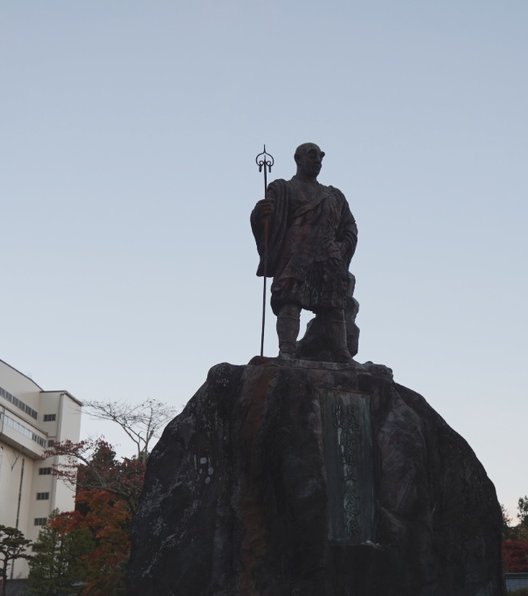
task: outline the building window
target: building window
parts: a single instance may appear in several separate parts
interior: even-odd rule
[[[52,472],[52,468],[50,467],[42,467],[40,468],[39,469],[39,475],[50,475]]]
[[[32,440],[36,442],[43,447],[47,446],[46,445],[46,440],[43,438],[39,436],[34,433],[32,433]]]
[[[47,446],[46,445],[46,440],[21,423],[11,417],[4,412],[0,411],[0,422],[13,429],[30,439],[36,442],[43,447]]]
[[[32,408],[24,402],[15,397],[15,396],[0,386],[0,396],[4,398],[11,403],[20,409],[28,414],[36,420],[37,418],[37,411]]]
[[[49,500],[49,492],[37,492],[36,495],[36,499],[39,500]]]
[[[43,526],[46,524],[47,520],[47,518],[45,517],[37,517],[39,518],[34,518],[34,525],[37,526]]]
[[[56,442],[52,439],[49,439],[48,442],[48,447],[53,447],[55,443]]]
[[[56,419],[56,414],[45,414],[43,418],[43,421],[46,422],[51,421],[55,421]]]

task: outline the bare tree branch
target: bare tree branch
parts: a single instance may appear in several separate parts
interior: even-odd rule
[[[94,418],[113,422],[120,426],[136,447],[138,460],[146,461],[153,438],[159,438],[164,427],[176,415],[176,409],[156,399],[150,399],[138,404],[131,404],[120,401],[103,402],[99,401],[85,402],[89,415]]]

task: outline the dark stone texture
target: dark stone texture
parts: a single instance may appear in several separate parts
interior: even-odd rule
[[[259,365],[235,366],[223,363],[212,368],[205,383],[182,412],[168,426],[149,460],[145,485],[133,532],[133,546],[129,569],[129,595],[156,596],[261,596],[500,596],[504,594],[500,556],[501,514],[493,485],[468,444],[418,394],[393,382],[388,368],[371,364],[350,366],[328,363],[258,359]]]

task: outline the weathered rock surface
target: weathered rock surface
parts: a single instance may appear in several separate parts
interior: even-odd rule
[[[181,414],[170,423],[150,458],[140,508],[135,521],[129,575],[129,595],[306,596],[499,596],[504,594],[500,557],[501,514],[493,485],[468,444],[416,393],[393,382],[385,367],[358,365],[354,367],[297,361],[287,364],[272,361],[240,367],[222,363],[212,368],[206,381]]]

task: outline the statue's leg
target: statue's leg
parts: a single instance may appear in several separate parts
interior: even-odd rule
[[[279,357],[292,358],[295,356],[296,342],[300,326],[300,307],[293,304],[288,304],[281,307],[277,319],[277,331],[279,343]]]

